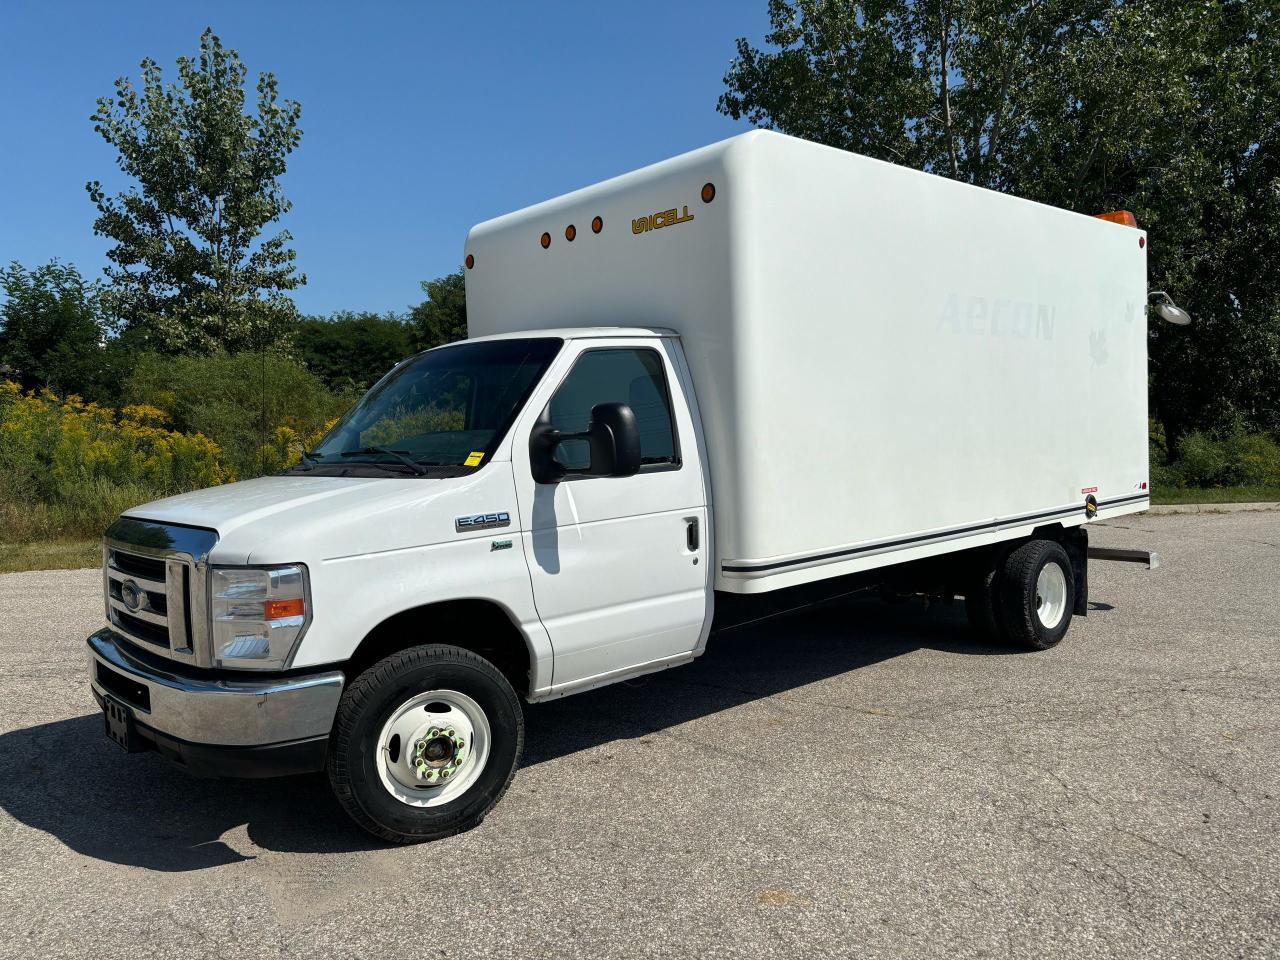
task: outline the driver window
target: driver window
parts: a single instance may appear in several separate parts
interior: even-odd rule
[[[657,465],[678,466],[670,399],[664,368],[660,356],[652,349],[619,348],[588,351],[581,356],[548,405],[551,424],[562,433],[584,433],[589,425],[591,409],[597,404],[608,402],[627,403],[635,413],[640,434],[642,467]],[[589,465],[589,446],[585,440],[569,440],[558,445],[554,458],[569,470],[584,469]]]

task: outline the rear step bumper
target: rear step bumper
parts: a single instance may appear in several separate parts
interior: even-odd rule
[[[1158,553],[1150,551],[1131,549],[1089,546],[1087,553],[1089,560],[1098,560],[1137,563],[1145,564],[1150,569],[1154,569],[1160,566],[1160,558]]]

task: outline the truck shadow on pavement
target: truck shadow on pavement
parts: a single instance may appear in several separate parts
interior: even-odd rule
[[[0,734],[0,808],[25,825],[50,834],[76,852],[95,859],[162,872],[194,871],[250,860],[236,846],[295,853],[352,852],[385,847],[353,825],[332,798],[324,775],[264,780],[200,780],[189,777],[152,753],[125,756],[104,737],[100,713],[87,715]],[[1015,650],[981,644],[968,630],[961,605],[927,610],[862,601],[840,601],[713,637],[704,656],[694,664],[565,699],[529,707],[524,767],[546,762],[606,743],[643,737],[668,727],[797,688],[923,648],[963,655],[1017,655]]]

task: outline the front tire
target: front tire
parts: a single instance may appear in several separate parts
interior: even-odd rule
[[[523,716],[518,698],[509,681],[489,662],[471,652],[449,645],[411,647],[381,660],[355,678],[342,695],[329,749],[328,774],[335,797],[355,822],[378,838],[399,843],[414,843],[443,838],[477,826],[505,792],[514,776],[523,748]]]
[[[1068,631],[1075,604],[1075,584],[1071,562],[1065,550],[1059,543],[1049,540],[1030,540],[1011,552],[1005,560],[998,579],[999,588],[997,605],[1004,634],[1012,643],[1035,650],[1045,650],[1057,644]]]

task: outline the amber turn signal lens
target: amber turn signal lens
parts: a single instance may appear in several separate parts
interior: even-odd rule
[[[599,216],[595,216],[592,221],[591,226],[592,232],[598,234],[602,231],[603,225],[603,219]]]
[[[294,599],[266,600],[263,604],[263,619],[268,620],[282,619],[303,616],[305,611],[304,599],[299,598]]]
[[[572,242],[576,236],[576,229],[575,225],[571,224],[565,228],[565,237],[567,241]]]
[[[715,185],[709,182],[704,184],[701,190],[701,198],[704,203],[709,203],[714,199],[716,191]]]
[[[542,247],[545,249],[549,248],[551,241],[551,237],[548,232],[544,232],[541,236],[540,242]]]
[[[465,259],[465,266],[469,269],[473,268],[474,264],[474,255],[468,254]]]

